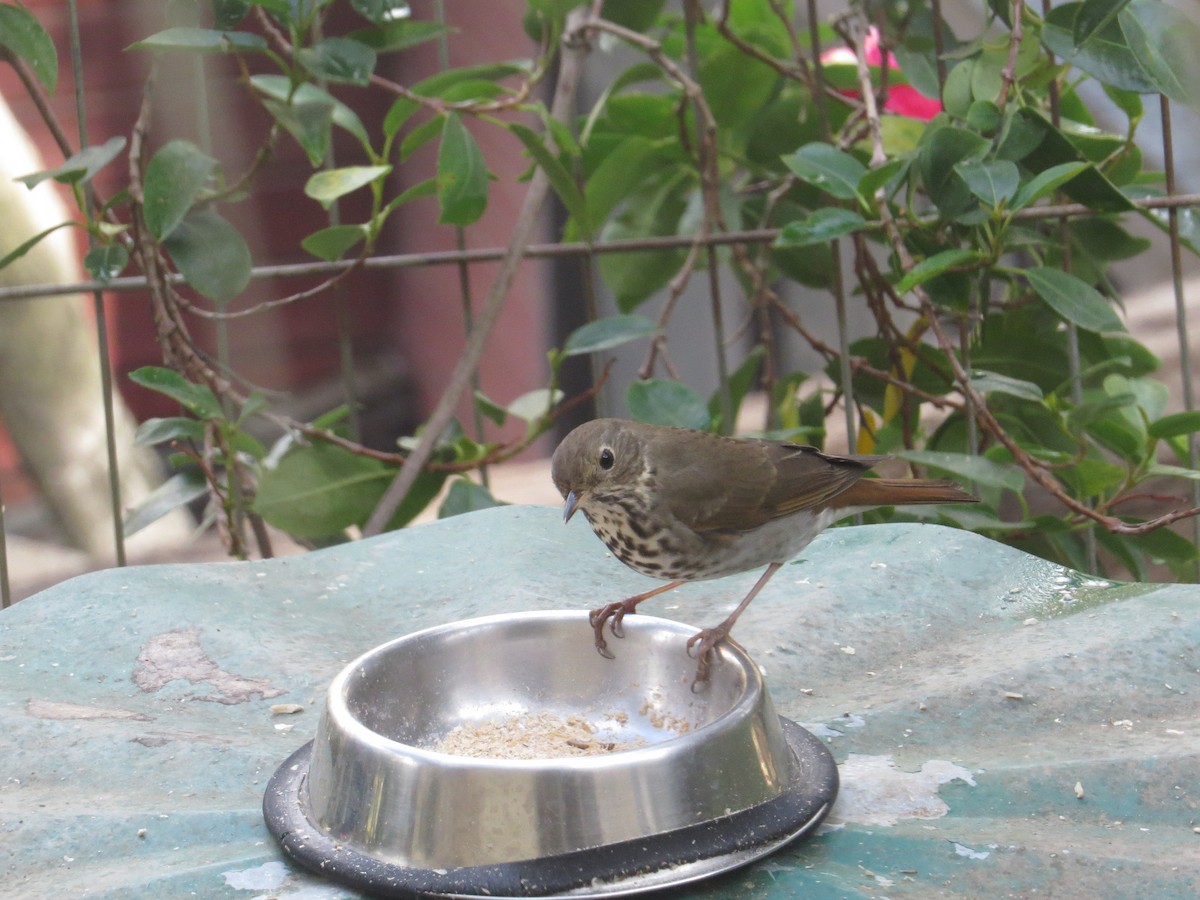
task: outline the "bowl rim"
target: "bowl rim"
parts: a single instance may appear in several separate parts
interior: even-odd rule
[[[734,640],[723,641],[717,648],[718,659],[713,671],[727,664],[736,664],[744,675],[744,684],[731,705],[708,722],[683,733],[675,732],[650,744],[602,754],[531,758],[477,757],[449,753],[387,737],[372,729],[352,713],[346,701],[348,689],[359,668],[372,658],[387,655],[396,646],[456,631],[477,629],[483,626],[529,621],[555,622],[588,616],[579,610],[539,610],[492,614],[435,625],[391,639],[364,652],[349,662],[334,676],[326,692],[323,716],[336,704],[339,711],[339,728],[347,738],[362,742],[375,750],[402,754],[416,761],[439,765],[445,768],[534,772],[546,770],[588,771],[627,766],[650,760],[671,752],[676,741],[695,739],[696,735],[718,733],[722,727],[735,727],[740,717],[749,714],[765,689],[761,671],[743,647]],[[653,628],[674,632],[681,637],[690,637],[696,628],[672,619],[640,614],[624,620],[625,627],[634,629]]]

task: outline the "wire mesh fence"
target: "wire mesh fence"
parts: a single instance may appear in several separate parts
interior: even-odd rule
[[[451,459],[435,446],[468,391],[480,394],[479,357],[521,260],[574,260],[584,320],[651,340],[635,379],[646,396],[675,370],[664,334],[686,288],[700,292],[715,331],[713,396],[696,425],[731,431],[737,403],[752,385],[770,398],[762,430],[825,434],[794,397],[813,372],[787,373],[777,363],[800,338],[817,350],[833,386],[807,397],[820,420],[842,415],[850,448],[896,450],[912,463],[939,465],[931,453],[953,451],[1026,471],[1067,502],[1062,530],[1083,538],[1079,552],[1056,547],[1070,561],[1095,570],[1102,551],[1135,566],[1106,535],[1174,524],[1173,511],[1124,516],[1122,474],[1152,475],[1147,451],[1126,449],[1107,412],[1138,415],[1132,363],[1096,362],[1096,347],[1115,329],[1074,285],[1098,286],[1109,299],[1148,276],[1168,285],[1178,365],[1169,403],[1140,435],[1171,441],[1194,508],[1198,506],[1195,376],[1191,364],[1187,255],[1196,251],[1193,211],[1200,197],[1180,186],[1174,116],[1185,104],[1153,89],[1187,69],[1166,53],[1113,81],[1087,52],[1089,40],[1124,21],[1127,51],[1136,52],[1157,4],[1118,4],[1092,31],[1076,17],[1074,36],[1049,4],[1036,16],[1023,2],[993,4],[980,38],[958,41],[938,1],[911,21],[893,22],[885,3],[824,10],[811,0],[798,16],[776,3],[724,3],[708,13],[691,1],[659,20],[612,22],[583,7],[561,21],[533,23],[541,54],[531,66],[510,69],[479,59],[456,93],[421,92],[372,72],[358,83],[312,55],[340,21],[316,16],[282,33],[286,15],[263,3],[246,22],[202,23],[167,49],[191,52],[217,31],[268,117],[272,139],[290,133],[320,172],[381,192],[391,157],[374,149],[368,165],[338,166],[331,145],[311,147],[297,93],[248,70],[239,51],[269,51],[310,66],[297,82],[322,93],[332,82],[393,91],[382,127],[389,153],[404,102],[434,116],[406,133],[413,144],[440,138],[436,177],[410,186],[396,201],[437,195],[443,224],[456,232],[453,249],[390,253],[369,227],[346,224],[341,189],[307,188],[328,209],[325,226],[305,240],[318,261],[246,266],[240,290],[264,284],[254,303],[239,307],[217,271],[214,303],[180,292],[210,274],[182,263],[189,248],[144,212],[152,177],[135,178],[133,219],[106,219],[87,179],[67,178],[89,220],[89,280],[0,285],[0,307],[91,295],[99,375],[114,561],[126,563],[127,498],[123,498],[105,297],[144,296],[168,365],[216,397],[207,430],[178,432],[204,448],[201,483],[224,534],[255,527],[256,513],[234,515],[239,492],[267,491],[265,484],[238,474],[237,424],[255,392],[239,389],[229,343],[239,320],[302,303],[322,290],[336,297],[325,353],[338,359],[346,407],[355,409],[356,338],[342,279],[354,273],[436,269],[461,309],[463,352],[433,394],[422,438],[397,451],[354,452],[387,468],[388,492],[372,494],[367,533],[387,526],[406,496],[420,494],[421,471],[462,472],[501,457],[484,438],[485,401],[473,405],[478,453]],[[471,215],[454,213],[446,179],[455,147],[476,162],[458,119],[528,111],[531,94],[552,70],[554,103],[537,111],[550,143],[520,122],[506,126],[530,154],[534,170],[507,244],[470,248]],[[1036,390],[1039,404],[1050,394],[1033,378],[997,372],[994,311],[1025,316],[1034,295],[1054,309],[1066,349],[1060,414],[1091,444],[1030,454],[1027,441],[1004,441],[1026,413],[1010,399]],[[88,81],[78,4],[70,0],[66,25],[77,135],[56,137],[63,158],[90,147]],[[1113,276],[1106,267],[1135,239],[1112,230],[1124,215],[1143,216],[1153,243],[1165,244],[1166,270]],[[640,53],[638,67],[598,76],[603,102],[581,109],[576,82],[606,39]],[[427,20],[402,19],[387,4],[372,25],[392,36],[403,20],[437,43],[439,74],[452,73],[444,9],[438,4]],[[836,305],[833,335],[812,335],[804,322],[811,299],[789,305],[772,286],[791,279]],[[1074,89],[1090,75],[1128,119],[1127,133],[1106,136]],[[49,123],[55,122],[30,54],[5,40],[6,56]],[[557,194],[568,224],[555,242],[534,242],[540,192]],[[989,520],[955,523],[997,534],[1055,528],[1025,509]],[[723,319],[719,272],[731,273],[749,311],[735,323]],[[286,422],[281,429],[306,441],[351,443],[357,432]],[[147,99],[128,141],[134,172],[150,157]],[[232,196],[226,185],[185,196],[178,218],[201,213]],[[931,406],[960,424],[933,426],[945,442],[921,444],[913,429]],[[174,339],[197,319],[211,323],[211,352]],[[552,373],[572,354],[571,328],[523,351],[535,357],[567,344]],[[893,108],[915,85],[938,106],[928,115]],[[202,134],[211,128],[204,57],[195,57]],[[1004,477],[941,462],[1000,497]],[[869,309],[881,343],[866,343],[849,307]],[[483,263],[501,267],[482,301],[471,290]],[[0,526],[0,586],[5,606],[11,602],[7,549]],[[647,78],[658,83],[617,111],[612,98]],[[325,114],[345,128],[346,105],[313,92]],[[786,254],[828,254],[818,278]],[[179,385],[169,395],[196,415],[197,394]],[[663,305],[657,319],[630,321],[649,297]],[[500,77],[518,78],[518,87],[503,95],[481,85]],[[576,356],[594,356],[615,341],[577,342]],[[1101,397],[1096,386],[1107,371],[1127,379]],[[1089,242],[1122,243],[1099,265]],[[595,186],[604,178],[629,185],[608,199]],[[939,158],[930,149],[939,116],[947,117]],[[1161,155],[1161,176],[1145,175],[1140,158]],[[749,350],[731,351],[748,330],[759,335]],[[1026,316],[1010,328],[1038,328],[1048,320]],[[125,245],[120,266],[95,262]],[[1158,134],[1148,134],[1144,112],[1157,112]],[[530,440],[554,421],[539,413]],[[1075,467],[1065,493],[1054,474]],[[638,115],[654,137],[629,131]],[[926,369],[946,380],[939,388],[922,379]],[[729,76],[741,72],[736,91],[721,91]],[[693,395],[663,394],[687,408]],[[223,452],[219,475],[204,466]],[[756,122],[755,112],[790,117]],[[365,238],[359,256],[341,256]],[[628,273],[652,283],[626,285]]]

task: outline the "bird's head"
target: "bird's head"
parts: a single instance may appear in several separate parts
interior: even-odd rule
[[[642,426],[637,423],[616,419],[598,419],[581,425],[568,434],[558,446],[553,456],[551,472],[554,484],[564,498],[564,521],[569,520],[576,510],[582,508],[586,513],[589,502],[596,496],[620,493],[621,489],[638,484],[644,467]]]

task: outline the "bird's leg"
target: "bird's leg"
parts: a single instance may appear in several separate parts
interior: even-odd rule
[[[688,655],[699,660],[696,676],[693,682],[693,689],[707,681],[715,649],[723,641],[729,636],[731,630],[738,618],[780,567],[783,563],[771,563],[750,591],[729,616],[716,626],[702,630],[687,640]]]
[[[594,631],[596,648],[601,655],[607,658],[614,658],[612,653],[608,650],[603,632],[605,624],[611,620],[610,628],[613,635],[618,638],[624,637],[622,623],[624,615],[636,613],[636,607],[643,601],[673,589],[683,584],[683,581],[673,581],[643,593],[632,596],[622,601],[611,603],[591,611],[589,615],[589,622]]]

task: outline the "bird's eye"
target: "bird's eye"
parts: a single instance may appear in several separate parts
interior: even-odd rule
[[[601,451],[599,457],[599,464],[602,469],[606,470],[611,469],[615,461],[614,454],[610,448],[604,447]]]

